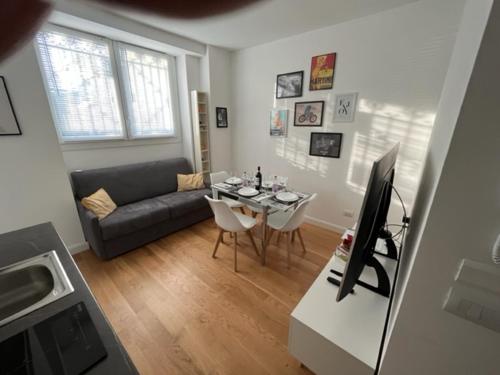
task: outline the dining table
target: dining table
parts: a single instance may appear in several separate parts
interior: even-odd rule
[[[239,194],[242,184],[230,184],[225,182],[211,185],[213,199],[218,199],[222,196],[237,200],[242,203],[248,206],[253,207],[262,212],[261,235],[261,264],[265,266],[266,260],[266,249],[267,227],[268,216],[279,211],[286,212],[293,212],[300,203],[310,198],[312,194],[294,191],[284,188],[274,192],[270,189],[261,188],[255,196],[250,197]],[[296,193],[298,199],[293,202],[285,202],[281,201],[276,198],[279,192],[286,191]]]

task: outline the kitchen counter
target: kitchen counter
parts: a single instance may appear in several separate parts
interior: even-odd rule
[[[139,374],[96,301],[71,256],[51,223],[42,224],[0,235],[0,268],[52,250],[56,251],[62,265],[75,290],[74,292],[58,300],[16,320],[0,328],[0,342],[80,302],[84,302],[92,320],[107,351],[108,356],[85,373],[90,375],[107,374]]]

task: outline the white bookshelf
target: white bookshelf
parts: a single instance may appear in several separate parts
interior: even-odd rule
[[[192,120],[194,147],[194,167],[196,172],[202,172],[207,176],[211,171],[210,152],[209,127],[208,94],[203,92],[193,90],[191,93]]]

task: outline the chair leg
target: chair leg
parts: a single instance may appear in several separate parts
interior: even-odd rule
[[[234,271],[237,272],[237,234],[235,231],[234,236]]]
[[[296,231],[292,231],[292,235],[291,240],[292,244],[295,240],[295,235]]]
[[[282,233],[280,230],[278,233],[278,235],[276,243],[277,247],[279,245]]]
[[[269,229],[267,238],[265,242],[267,247],[268,243],[269,244],[275,231],[273,228],[268,227]]]
[[[256,218],[256,217],[258,213],[254,211],[252,213],[252,218]]]
[[[303,249],[303,253],[306,253],[306,249],[303,238],[301,233],[300,228],[297,228],[296,232],[297,232],[299,239],[300,242]]]
[[[229,232],[230,236],[230,238],[233,238],[233,233],[231,232]]]
[[[221,228],[220,230],[217,241],[215,245],[215,247],[212,256],[214,258],[216,257],[216,253],[220,243],[222,242],[223,234],[224,232]]]
[[[245,211],[243,207],[240,207],[240,210],[242,214],[245,214]]]
[[[259,255],[260,257],[260,254],[258,250],[257,246],[254,240],[253,236],[251,232],[251,230],[249,230],[245,232],[248,234],[248,235],[250,239],[254,249],[258,257]]]
[[[285,236],[287,247],[287,265],[288,269],[290,269],[291,259],[291,232],[287,232],[286,231]]]

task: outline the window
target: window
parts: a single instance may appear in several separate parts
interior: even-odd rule
[[[132,137],[150,137],[174,134],[174,127],[170,96],[169,63],[166,55],[121,43],[118,44],[120,65],[123,82],[126,105],[127,119]]]
[[[38,55],[57,132],[61,142],[146,138],[175,136],[175,124],[171,82],[173,58],[165,54],[83,33],[53,26],[38,33],[36,39]]]

